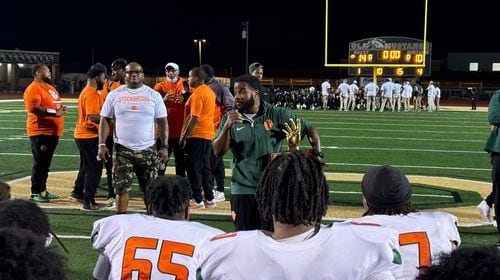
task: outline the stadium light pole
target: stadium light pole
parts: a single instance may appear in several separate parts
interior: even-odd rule
[[[206,39],[194,39],[193,41],[198,44],[198,48],[199,62],[199,66],[201,66],[202,62],[202,43],[206,43]]]
[[[246,60],[245,69],[248,69],[249,53],[249,20],[242,22],[243,27],[242,34],[242,39],[245,39],[246,41]]]

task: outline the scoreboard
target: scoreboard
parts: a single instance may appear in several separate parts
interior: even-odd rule
[[[374,73],[378,76],[430,76],[431,50],[431,43],[427,42],[425,53],[423,50],[423,41],[418,39],[403,37],[377,37],[351,42],[349,45],[348,64],[368,64],[372,65],[377,64],[377,66],[357,67],[349,67],[349,75],[354,76],[372,76]],[[418,67],[424,63],[424,58],[426,66]],[[413,65],[409,67],[404,67],[407,65]]]

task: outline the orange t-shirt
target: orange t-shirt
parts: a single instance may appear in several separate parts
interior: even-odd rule
[[[100,91],[101,103],[104,104],[104,102],[107,96],[111,91],[116,89],[117,88],[122,85],[120,81],[114,81],[106,80],[102,90]],[[111,86],[110,84],[111,82]]]
[[[186,103],[185,107],[184,122],[186,126],[190,116],[195,116],[199,118],[199,122],[192,132],[187,138],[199,138],[206,139],[212,141],[215,135],[214,122],[215,105],[216,95],[210,87],[206,85],[202,85],[196,88]]]
[[[61,99],[56,89],[51,85],[44,83],[33,81],[26,89],[23,96],[26,110],[28,112],[27,121],[27,132],[28,136],[46,135],[59,136],[63,135],[64,123],[64,117],[48,116],[38,116],[30,112],[35,108],[39,106],[50,109],[57,109],[61,107]]]
[[[213,123],[214,121],[214,127],[215,131],[217,131],[219,124],[222,118],[224,108],[220,105],[216,103],[215,107],[214,116]]]
[[[98,137],[98,129],[99,125],[91,121],[88,117],[90,115],[99,115],[102,105],[101,97],[96,89],[87,85],[81,92],[78,101],[78,117],[75,128],[74,133],[74,138],[79,139],[83,139],[94,138]]]
[[[100,92],[101,104],[101,108],[103,103],[104,104],[106,98],[109,93],[122,85],[120,81],[114,81],[106,80],[105,84],[104,84],[103,88]],[[114,129],[110,128],[108,136],[111,137],[113,136],[113,130]],[[110,84],[111,82],[111,86]]]
[[[180,138],[181,133],[183,125],[184,109],[185,101],[178,103],[176,102],[178,95],[184,95],[185,93],[183,82],[183,79],[179,77],[177,82],[173,83],[167,80],[158,83],[154,86],[154,90],[158,91],[163,98],[168,92],[173,92],[173,96],[165,103],[167,109],[169,130],[169,139],[173,139]]]

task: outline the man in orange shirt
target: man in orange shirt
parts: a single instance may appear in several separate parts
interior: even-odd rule
[[[212,208],[216,206],[213,191],[213,178],[211,168],[211,157],[213,152],[211,143],[215,135],[214,125],[215,99],[215,93],[205,84],[206,74],[204,70],[200,67],[196,67],[190,70],[188,79],[189,87],[196,88],[185,104],[184,119],[184,126],[179,141],[180,147],[184,149],[187,173],[189,179],[193,190],[193,196],[194,202],[191,208],[205,208],[202,195],[202,187],[205,196],[206,206]]]
[[[102,161],[97,161],[98,145],[98,130],[100,119],[100,113],[102,106],[101,98],[98,91],[103,89],[106,78],[106,68],[102,63],[97,63],[90,68],[87,73],[87,84],[80,94],[78,102],[78,117],[74,133],[75,141],[80,153],[80,165],[78,178],[83,180],[83,187],[76,184],[72,194],[74,196],[79,196],[84,198],[82,211],[94,211],[99,210],[94,198],[101,177],[102,169]]]
[[[31,180],[31,193],[30,197],[33,201],[40,202],[49,202],[49,200],[58,198],[60,196],[48,193],[46,184],[51,161],[60,136],[62,135],[64,127],[64,116],[67,110],[65,106],[62,105],[60,96],[52,83],[50,69],[44,64],[38,64],[33,67],[32,73],[35,80],[26,88],[23,96],[26,110],[28,112],[27,121],[27,133],[30,139],[33,157],[33,162]]]
[[[184,153],[182,149],[179,145],[179,140],[183,124],[184,113],[185,97],[189,90],[185,88],[182,78],[178,76],[179,74],[179,66],[173,62],[168,62],[165,67],[166,79],[163,81],[158,83],[154,86],[154,90],[158,91],[162,96],[167,109],[168,117],[169,135],[168,144],[169,148],[168,151],[169,159],[172,152],[173,151],[175,158],[175,165],[176,175],[186,177],[186,170],[184,158]],[[158,175],[165,175],[165,169],[158,169]],[[161,148],[161,142],[159,137],[156,142],[158,148]]]

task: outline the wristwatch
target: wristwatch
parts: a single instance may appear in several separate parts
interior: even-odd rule
[[[169,147],[168,144],[165,144],[161,147],[167,149],[168,151]]]
[[[321,152],[316,152],[315,150],[314,154],[319,157],[322,158],[324,158],[324,156],[323,152],[319,151]]]

